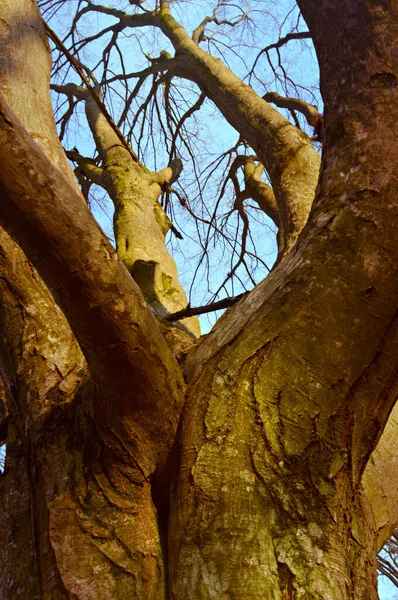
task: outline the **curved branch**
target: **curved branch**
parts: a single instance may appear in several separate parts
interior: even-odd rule
[[[42,276],[57,294],[64,311],[86,357],[92,373],[112,403],[115,419],[120,418],[121,427],[126,412],[136,415],[137,427],[143,427],[147,433],[141,436],[139,455],[143,456],[149,451],[148,445],[153,441],[146,464],[165,455],[165,451],[174,436],[175,418],[180,408],[183,385],[180,371],[136,285],[77,193],[67,183],[34,143],[2,99],[0,103],[0,159],[3,165],[3,175],[0,186],[3,200],[0,209],[1,219],[13,226],[14,234],[27,254],[32,257]]]
[[[192,39],[198,46],[205,38],[204,32],[207,24],[212,22],[219,26],[222,25],[227,25],[231,27],[235,27],[237,25],[247,17],[248,13],[242,11],[242,15],[235,20],[236,21],[231,21],[227,19],[223,19],[221,20],[217,19],[216,14],[218,9],[222,4],[222,2],[218,2],[215,8],[214,8],[212,16],[206,16],[198,26],[193,32]]]
[[[313,148],[310,140],[306,134],[300,131],[264,100],[251,88],[247,86],[219,60],[214,58],[195,44],[182,26],[173,17],[166,2],[160,13],[161,29],[174,45],[179,66],[176,70],[176,74],[194,81],[209,98],[214,102],[228,122],[235,128],[254,150],[269,174],[283,225],[283,255],[291,250],[307,220],[313,201],[319,174],[320,157]]]
[[[268,102],[274,104],[280,108],[284,108],[293,111],[297,111],[303,114],[309,125],[315,128],[315,132],[320,142],[322,138],[322,127],[323,117],[318,111],[316,107],[303,100],[297,98],[283,97],[276,92],[269,92],[262,97]]]
[[[263,54],[267,54],[272,49],[278,49],[286,44],[291,40],[310,39],[312,38],[311,34],[308,30],[304,32],[293,32],[289,33],[285,36],[274,43],[269,45],[260,51],[255,60],[252,67],[251,72],[253,72],[260,58]]]
[[[53,41],[60,50],[64,53],[66,57],[75,69],[84,82],[90,94],[112,129],[121,143],[129,153],[133,159],[138,162],[138,158],[129,145],[110,115],[96,90],[91,85],[83,70],[82,66],[76,58],[72,55],[70,53],[52,29],[45,23],[46,30]]]
[[[78,164],[78,170],[84,173],[84,174],[91,182],[96,184],[106,189],[106,184],[104,180],[104,170],[97,165],[93,159],[81,156],[76,149],[66,151],[67,157]],[[75,172],[76,175],[76,169]]]

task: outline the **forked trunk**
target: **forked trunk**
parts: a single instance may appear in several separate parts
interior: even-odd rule
[[[40,104],[32,103],[29,123],[25,117],[27,87],[20,86],[18,97],[8,94],[13,72],[22,56],[8,52],[7,70],[2,73],[2,94],[44,151],[34,145],[3,99],[0,104],[1,220],[7,229],[0,232],[0,336],[1,366],[10,417],[6,470],[1,480],[0,598],[95,600],[128,599],[181,600],[373,600],[377,599],[375,554],[379,543],[371,500],[362,487],[362,474],[383,430],[398,393],[398,248],[396,242],[398,165],[398,93],[395,50],[398,37],[398,15],[392,1],[300,0],[299,4],[313,34],[321,68],[325,113],[325,145],[320,181],[310,219],[294,248],[265,281],[226,313],[206,339],[191,346],[181,367],[176,363],[138,289],[90,215],[70,177],[53,129],[44,142],[40,140]],[[29,33],[48,57],[40,22],[31,1],[7,2],[9,13],[0,5],[1,43],[12,44],[12,27]],[[182,415],[185,390],[182,373],[189,387]],[[50,119],[48,103],[42,117]]]

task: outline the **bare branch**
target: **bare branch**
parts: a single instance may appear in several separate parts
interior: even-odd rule
[[[292,40],[311,39],[311,35],[309,31],[303,32],[293,32],[289,33],[285,36],[274,43],[269,45],[260,51],[255,60],[252,67],[251,72],[253,72],[260,58],[264,54],[268,54],[270,50],[274,49],[278,49],[283,46],[287,44],[288,42]]]
[[[78,164],[78,170],[82,171],[87,178],[92,182],[102,187],[106,188],[103,177],[104,170],[98,166],[94,160],[90,158],[84,157],[78,153],[79,152],[75,149],[66,151],[67,157]]]
[[[235,20],[236,21],[231,21],[227,19],[223,19],[221,20],[217,19],[216,14],[219,7],[223,5],[223,2],[219,1],[215,7],[212,16],[206,16],[198,26],[193,32],[192,36],[192,40],[198,45],[205,39],[205,28],[207,24],[212,22],[219,26],[223,25],[227,25],[233,28],[241,22],[246,18],[249,14],[242,11],[242,15]]]
[[[162,187],[169,186],[177,180],[182,171],[183,167],[182,161],[177,157],[170,162],[169,166],[161,170],[154,174],[154,181]]]
[[[59,49],[63,52],[75,69],[84,82],[89,92],[107,121],[122,144],[134,160],[138,162],[138,158],[114,122],[111,116],[104,105],[95,89],[91,85],[83,70],[81,65],[77,59],[69,52],[63,43],[52,29],[45,23],[46,30],[53,41]]]
[[[297,111],[303,114],[309,125],[315,128],[317,135],[320,141],[322,137],[322,116],[318,111],[316,107],[303,100],[297,98],[283,97],[276,92],[269,92],[262,97],[268,102],[274,104],[280,108],[284,108],[293,111]]]
[[[236,303],[243,297],[248,293],[246,292],[237,296],[223,299],[219,301],[203,306],[197,307],[192,307],[188,304],[187,308],[167,316],[166,320],[170,322],[174,322],[185,318],[197,315],[204,314],[227,308],[228,308]]]

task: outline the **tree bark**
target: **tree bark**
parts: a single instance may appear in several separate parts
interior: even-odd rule
[[[5,473],[1,482],[1,526],[6,544],[2,546],[1,596],[5,598],[93,598],[132,597],[165,598],[165,574],[157,513],[152,498],[151,480],[161,472],[174,439],[184,392],[182,376],[136,285],[92,218],[76,186],[55,131],[49,95],[49,51],[36,5],[22,0],[12,7],[1,4],[1,22],[8,46],[6,68],[2,72],[2,90],[33,135],[42,152],[2,100],[2,172],[1,187],[3,216],[24,246],[48,282],[57,271],[50,292],[24,254],[4,230],[1,240],[1,338],[3,346],[1,370],[9,395],[10,419]],[[15,95],[7,93],[14,78],[17,82],[21,68],[26,82]],[[40,83],[41,101],[29,105]],[[12,197],[22,202],[11,217]],[[43,136],[42,120],[51,122],[47,134]],[[46,212],[49,217],[47,233],[41,227]],[[38,49],[35,62],[30,59],[31,47]],[[57,305],[62,304],[74,333]],[[28,31],[32,46],[21,41]],[[36,224],[28,217],[31,208],[36,215]],[[11,41],[15,39],[18,50],[13,54]],[[87,358],[87,366],[74,334]]]
[[[391,503],[383,525],[377,498],[363,488],[363,475],[396,400],[398,389],[398,249],[396,245],[398,100],[393,49],[398,35],[398,15],[391,2],[360,4],[351,0],[300,0],[300,5],[313,35],[320,62],[325,109],[325,149],[315,203],[299,241],[268,278],[228,311],[205,340],[193,345],[181,367],[175,361],[137,286],[96,224],[70,178],[63,175],[61,154],[55,167],[49,162],[47,141],[38,147],[3,99],[0,103],[1,219],[8,231],[0,230],[0,315],[1,373],[6,387],[10,417],[6,472],[2,479],[0,523],[6,544],[1,546],[0,591],[5,600],[20,598],[126,598],[185,599],[360,600],[377,598],[375,552],[398,507]],[[19,0],[17,24],[38,18],[33,3]],[[174,477],[168,517],[167,490],[171,473]],[[218,90],[222,78],[212,62],[214,85]],[[19,101],[30,88],[21,88],[13,111],[19,114]],[[185,392],[183,372],[190,391],[179,423]],[[14,16],[0,22],[9,36]],[[43,42],[39,21],[30,34]],[[268,134],[257,131],[260,147]],[[386,457],[382,440],[379,445],[382,462]]]
[[[171,184],[172,180],[177,178],[181,169],[169,167],[153,173],[137,160],[122,146],[118,137],[102,113],[92,94],[74,84],[63,86],[53,86],[57,91],[73,95],[84,101],[86,115],[101,161],[100,168],[93,161],[76,156],[79,166],[90,180],[104,188],[108,193],[114,204],[114,227],[117,253],[142,291],[146,300],[154,309],[160,318],[186,308],[188,302],[184,291],[178,279],[177,267],[165,244],[165,237],[171,226],[170,221],[158,202],[162,187]],[[199,321],[195,316],[178,323],[178,327],[195,339],[200,336]]]
[[[203,50],[198,44],[175,19],[170,8],[170,2],[161,0],[159,10],[130,15],[120,10],[100,5],[88,5],[78,12],[80,16],[86,12],[94,11],[109,15],[119,19],[118,29],[152,26],[160,28],[175,48],[175,57],[165,60],[159,61],[159,70],[167,70],[171,76],[175,75],[194,81],[214,103],[228,122],[233,126],[254,150],[269,173],[280,215],[282,246],[279,259],[291,251],[306,222],[314,199],[319,173],[320,158],[307,135],[292,124],[262,98],[249,86],[243,83],[226,65]]]
[[[397,135],[396,115],[398,106],[395,66],[391,52],[397,38],[397,16],[390,2],[383,11],[372,3],[361,6],[348,2],[300,2],[318,49],[325,109],[325,146],[318,191],[310,220],[296,248],[264,282],[225,315],[205,341],[187,358],[186,371],[191,391],[185,408],[181,444],[181,465],[171,513],[170,540],[172,598],[248,597],[277,598],[301,598],[376,598],[373,528],[361,487],[362,472],[386,422],[397,395],[397,249],[395,244]]]
[[[307,220],[313,201],[319,172],[320,160],[307,135],[294,126],[278,112],[260,97],[219,60],[206,53],[191,39],[183,27],[173,18],[168,2],[162,2],[160,13],[160,27],[173,44],[176,51],[176,65],[173,69],[179,74],[195,82],[216,105],[229,123],[235,128],[254,150],[265,167],[270,177],[283,225],[283,250],[279,257],[290,252]]]

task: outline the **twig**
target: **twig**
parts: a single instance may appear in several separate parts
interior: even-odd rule
[[[57,35],[49,26],[45,21],[44,25],[51,39],[58,48],[66,57],[75,69],[85,84],[89,92],[104,115],[107,121],[119,139],[121,143],[129,153],[135,162],[140,162],[137,156],[129,145],[110,115],[105,106],[98,96],[95,90],[91,85],[81,66],[75,57],[71,54]]]

